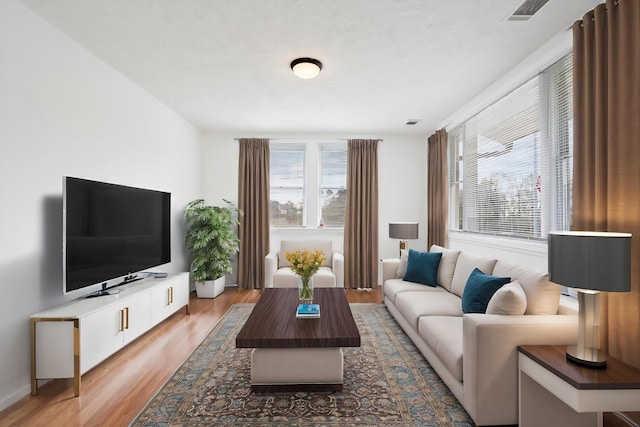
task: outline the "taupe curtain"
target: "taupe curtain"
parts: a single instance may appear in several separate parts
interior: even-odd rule
[[[448,173],[447,156],[448,134],[445,128],[441,128],[428,138],[428,205],[427,212],[428,216],[427,245],[428,249],[434,244],[447,248],[448,240]]]
[[[601,346],[612,355],[636,367],[640,367],[640,96],[640,0],[610,0],[598,6],[573,25],[574,54],[574,160],[572,228],[576,230],[632,232],[631,293],[603,293],[601,297]]]
[[[241,219],[239,228],[240,248],[238,264],[238,283],[240,288],[259,289],[265,285],[264,260],[269,251],[270,217],[270,194],[269,173],[270,155],[268,139],[239,139],[239,186],[238,207],[245,213]]]
[[[370,288],[377,286],[378,278],[378,172],[377,149],[379,140],[370,140],[354,139],[348,141],[347,182],[347,200],[344,233],[345,279],[345,288]]]

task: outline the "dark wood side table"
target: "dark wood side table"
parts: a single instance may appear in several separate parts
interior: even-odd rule
[[[613,411],[636,411],[640,409],[640,370],[609,356],[607,358],[607,367],[603,369],[595,369],[581,366],[566,360],[566,346],[532,345],[518,346],[519,356],[519,426],[524,427],[540,426],[551,427],[574,427],[602,426],[602,413]]]

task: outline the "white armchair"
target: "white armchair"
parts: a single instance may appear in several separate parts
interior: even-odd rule
[[[315,287],[344,287],[344,255],[340,252],[334,251],[330,240],[309,241],[301,240],[282,240],[279,251],[269,253],[265,258],[265,288],[292,288],[298,286],[298,277],[290,268],[290,264],[285,257],[285,253],[297,250],[321,250],[325,253],[326,260],[314,276],[313,282]]]

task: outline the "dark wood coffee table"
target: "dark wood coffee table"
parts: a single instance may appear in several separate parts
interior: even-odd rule
[[[341,390],[343,386],[343,358],[342,347],[360,347],[360,336],[354,320],[343,288],[315,288],[314,293],[314,303],[320,304],[321,317],[313,319],[296,319],[296,311],[299,301],[296,289],[267,288],[263,293],[236,339],[236,348],[253,348],[251,373],[252,379],[252,390],[258,392],[276,391]]]

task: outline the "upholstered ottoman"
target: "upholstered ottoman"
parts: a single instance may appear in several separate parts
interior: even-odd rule
[[[341,347],[328,347],[324,348],[256,348],[251,351],[251,381],[253,390],[260,388],[255,386],[269,386],[269,389],[290,388],[289,386],[313,385],[314,390],[325,388],[333,390],[342,389],[343,377],[343,352]]]

